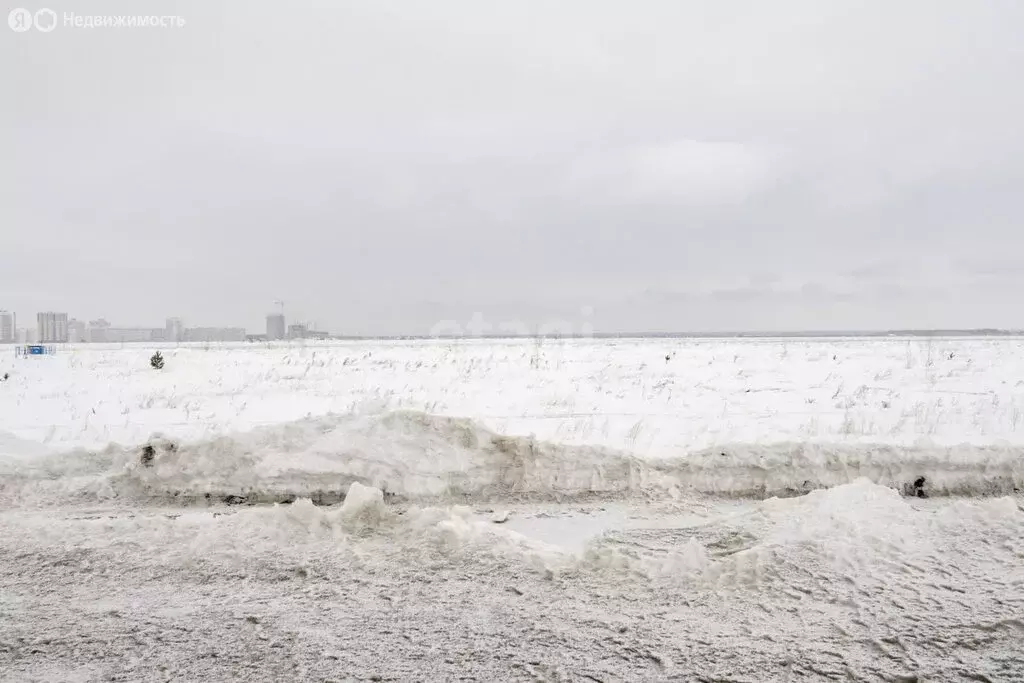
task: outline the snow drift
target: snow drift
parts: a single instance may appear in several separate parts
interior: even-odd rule
[[[747,497],[786,496],[848,483],[861,477],[909,495],[1000,495],[1024,488],[1024,463],[1021,448],[965,445],[958,447],[801,443],[733,444],[666,459],[646,459],[608,449],[552,443],[498,434],[471,420],[402,411],[365,415],[329,415],[206,440],[179,443],[157,435],[139,446],[44,454],[0,451],[0,497],[8,501],[125,500],[272,502],[307,497],[322,503],[339,502],[353,483],[379,488],[386,499],[478,501],[492,499],[550,500],[678,496],[688,492]]]

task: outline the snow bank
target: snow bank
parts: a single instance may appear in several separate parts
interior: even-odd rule
[[[408,501],[558,500],[589,498],[620,499],[641,496],[677,496],[690,492],[749,497],[789,495],[866,479],[910,495],[998,495],[1024,488],[1024,461],[1019,447],[972,446],[907,448],[868,444],[740,444],[693,453],[684,457],[649,460],[603,448],[555,444],[497,434],[470,420],[403,411],[370,415],[324,416],[213,439],[180,443],[158,436],[137,447],[59,453],[32,458],[0,459],[0,500],[62,504],[72,499],[183,502],[272,502],[307,497],[319,503],[337,503],[353,490],[362,502],[367,486],[382,490],[382,495]]]
[[[653,463],[656,468],[673,476],[680,486],[706,493],[763,497],[798,493],[845,484],[862,478],[915,496],[915,482],[922,481],[921,492],[926,495],[1002,495],[1024,489],[1024,446],[933,445],[925,440],[913,446],[864,443],[808,443],[728,444],[677,458]]]
[[[743,514],[718,516],[703,523],[662,524],[645,532],[632,529],[593,540],[580,563],[588,569],[640,575],[655,581],[685,582],[719,591],[750,591],[800,600],[806,596],[829,597],[838,603],[852,606],[865,601],[865,595],[887,593],[917,609],[931,609],[914,586],[924,577],[944,577],[933,585],[937,591],[956,591],[958,576],[980,576],[996,590],[1012,593],[1024,578],[1020,571],[1007,569],[1016,566],[1024,549],[1024,510],[1010,497],[976,500],[958,500],[931,506],[926,502],[900,496],[896,491],[863,479],[796,498],[765,500]],[[974,540],[985,539],[986,552],[980,554]]]

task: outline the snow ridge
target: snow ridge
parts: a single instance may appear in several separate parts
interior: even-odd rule
[[[734,497],[788,496],[844,484],[863,478],[909,495],[1003,495],[1024,488],[1024,452],[1020,447],[846,444],[812,443],[731,444],[671,458],[647,459],[600,447],[557,444],[528,437],[500,435],[469,419],[437,416],[411,410],[351,415],[327,415],[210,439],[179,443],[158,435],[135,447],[112,445],[100,451],[77,450],[29,456],[12,448],[0,449],[0,501],[56,503],[70,499],[143,501],[149,499],[189,501],[272,502],[307,497],[317,502],[338,502],[353,482],[382,489],[386,497],[410,500],[566,500],[592,498],[677,497],[689,492]]]

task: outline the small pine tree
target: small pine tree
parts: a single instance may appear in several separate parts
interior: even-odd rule
[[[150,361],[151,367],[158,370],[163,368],[164,364],[164,360],[162,356],[158,350],[151,358]]]

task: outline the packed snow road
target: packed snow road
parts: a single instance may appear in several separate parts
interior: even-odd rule
[[[796,498],[761,501],[684,500],[669,503],[553,504],[444,508],[370,504],[357,512],[299,502],[271,507],[119,508],[6,511],[0,518],[0,667],[4,680],[558,680],[571,681],[686,680],[836,680],[1007,681],[1024,679],[1024,515],[1014,498],[915,500],[865,480]]]

